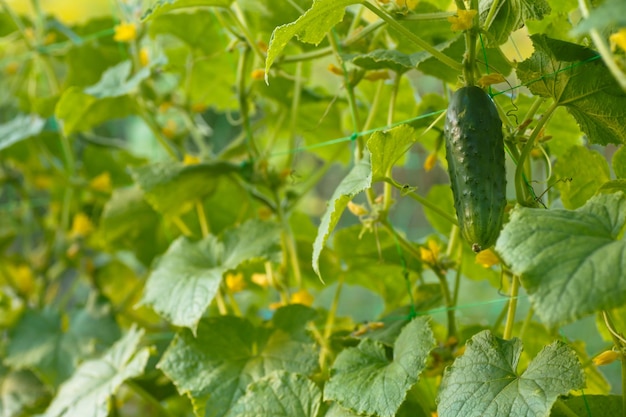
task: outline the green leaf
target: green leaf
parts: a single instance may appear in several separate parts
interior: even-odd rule
[[[452,191],[449,185],[445,184],[435,184],[430,189],[426,197],[428,201],[434,204],[439,208],[450,215],[450,217],[455,218],[456,214],[454,207],[454,203]],[[453,225],[450,221],[444,218],[440,214],[425,206],[423,208],[426,217],[430,225],[437,231],[445,236],[449,236]]]
[[[418,136],[412,127],[403,124],[387,131],[378,131],[372,134],[372,135],[366,144],[371,154],[372,181],[381,181],[391,176],[391,171],[394,165],[410,148],[416,141]]]
[[[27,310],[23,317],[12,331],[7,348],[5,363],[17,369],[22,369],[26,368],[34,370],[42,380],[55,386],[68,378],[74,371],[79,361],[112,344],[119,335],[119,330],[111,313],[111,308],[109,304],[93,297],[85,309],[72,311],[69,315],[69,326],[67,330],[62,329],[62,318],[59,312],[48,310],[39,311]]]
[[[275,59],[279,56],[290,40],[295,36],[301,41],[312,44],[319,44],[330,30],[338,23],[342,21],[345,13],[345,8],[350,5],[361,3],[363,0],[314,0],[312,6],[295,21],[278,27],[273,32],[271,36],[266,58],[265,69],[267,82],[270,68]]]
[[[237,268],[243,262],[261,258],[270,258],[276,253],[279,240],[279,228],[274,224],[252,219],[237,228],[229,230],[220,238],[211,234],[200,241],[194,242],[182,237],[172,243],[148,278],[141,303],[152,307],[159,314],[175,325],[188,327],[194,330],[203,314],[217,293],[223,274],[229,270]]]
[[[445,371],[440,389],[437,412],[439,417],[498,417],[504,415],[511,417],[548,417],[553,404],[559,395],[563,395],[574,389],[582,388],[584,380],[581,366],[573,350],[559,340],[547,346],[537,355],[524,372],[518,375],[517,366],[523,348],[520,339],[504,340],[496,337],[488,331],[482,331],[468,341],[464,355],[456,359],[452,366]]]
[[[602,61],[594,58],[598,55],[594,51],[579,45],[549,38],[543,35],[531,35],[535,51],[531,57],[519,64],[516,74],[534,95],[553,98],[558,105],[565,106],[576,120],[582,131],[586,133],[592,143],[605,145],[609,143],[626,143],[626,96]]]
[[[389,69],[398,73],[403,73],[411,69],[414,69],[421,58],[424,59],[430,55],[420,52],[409,55],[396,50],[378,49],[364,54],[344,56],[345,59],[360,67],[369,70]]]
[[[35,115],[20,115],[8,122],[0,125],[0,151],[20,141],[39,134],[43,129],[46,120],[44,120]]]
[[[145,265],[149,265],[153,258],[164,250],[168,242],[164,242],[159,237],[160,217],[145,200],[143,191],[138,187],[131,187],[114,190],[109,200],[105,205],[101,218],[101,223],[98,230],[105,246],[116,249],[130,249]]]
[[[372,171],[368,155],[356,164],[344,179],[340,183],[333,194],[328,203],[328,207],[322,218],[313,247],[313,256],[312,265],[316,274],[320,277],[319,264],[319,260],[321,252],[330,234],[335,227],[348,203],[353,197],[371,186],[372,180]]]
[[[113,345],[102,358],[87,361],[80,365],[75,374],[61,386],[59,391],[45,413],[44,417],[78,416],[85,417],[104,417],[108,415],[108,405],[109,399],[126,380],[133,378],[142,374],[149,358],[150,352],[148,347],[139,349],[139,343],[144,332],[133,327],[125,336]]]
[[[239,169],[234,165],[222,162],[212,163],[204,163],[189,165],[166,161],[155,163],[141,167],[131,169],[132,177],[145,193],[145,198],[154,209],[165,215],[179,215],[187,208],[186,203],[197,201],[212,193],[216,188],[221,175],[226,175]]]
[[[310,375],[317,367],[317,354],[315,346],[305,332],[305,326],[314,316],[314,311],[301,305],[293,305],[279,309],[270,323],[259,327],[253,326],[247,319],[231,316],[222,316],[203,319],[198,326],[196,338],[190,330],[181,330],[168,348],[157,366],[174,382],[180,393],[190,395],[196,407],[196,414],[217,417],[225,416],[244,393],[249,384],[277,371],[283,371],[305,375]]]
[[[574,209],[582,206],[588,199],[592,197],[601,186],[610,179],[610,172],[608,164],[604,156],[597,152],[586,148],[577,146],[572,148],[561,158],[557,162],[554,167],[554,175],[557,180],[561,180],[555,184],[561,194],[561,199],[565,208]]]
[[[598,188],[597,194],[603,193],[608,194],[616,193],[621,191],[626,193],[626,179],[619,179],[608,181]]]
[[[393,417],[405,399],[407,392],[417,381],[420,374],[426,366],[426,361],[435,343],[427,318],[421,317],[413,320],[403,328],[394,345],[393,359],[388,358],[384,344],[367,339],[361,341],[357,347],[346,349],[339,354],[331,371],[331,376],[324,389],[324,400],[336,401],[344,407],[352,410],[358,414],[375,414],[381,417]]]
[[[487,35],[485,39],[487,46],[498,46],[509,40],[509,37],[512,32],[524,26],[526,20],[541,20],[551,12],[551,6],[544,0],[513,0],[513,1],[498,2],[496,14],[487,30]],[[484,27],[494,0],[481,0],[479,6],[480,14],[479,16],[481,27]]]
[[[143,19],[152,19],[162,14],[175,10],[193,7],[221,7],[228,8],[233,2],[233,0],[157,0],[145,14],[144,13]]]
[[[496,244],[496,249],[514,273],[521,274],[522,282],[539,317],[550,326],[571,322],[596,311],[618,307],[626,303],[626,276],[622,272],[626,270],[626,244],[622,237],[626,215],[626,196],[622,193],[595,196],[582,207],[574,211],[518,208],[513,211],[509,222],[504,228]]]
[[[206,56],[214,54],[223,50],[222,42],[216,42],[220,36],[219,26],[213,22],[215,22],[214,14],[207,10],[197,10],[190,13],[176,13],[161,15],[151,21],[149,28],[150,37],[155,37],[158,35],[170,35],[179,39],[185,43],[190,47],[197,50]]]
[[[620,179],[626,179],[626,146],[621,146],[614,154],[612,160],[612,166],[616,176]]]
[[[134,103],[129,97],[125,96],[106,98],[100,100],[95,97],[85,93],[79,87],[70,87],[63,94],[57,104],[55,112],[56,118],[62,121],[62,129],[65,134],[69,135],[76,132],[88,130],[109,120],[118,118],[122,118],[134,113],[136,109]]]
[[[4,370],[0,364],[0,415],[4,417],[15,417],[29,415],[28,411],[37,405],[43,403],[49,395],[49,391],[34,374],[28,371],[12,371],[3,376]]]
[[[132,66],[132,62],[128,60],[120,63],[106,70],[102,75],[98,83],[84,89],[85,93],[90,95],[99,99],[117,97],[123,96],[135,92],[138,88],[141,82],[149,77],[151,72],[151,67],[143,67],[136,73],[131,76]],[[154,64],[151,60],[151,66]]]
[[[563,402],[575,415],[583,417],[592,416],[618,416],[622,415],[622,400],[621,396],[613,395],[591,395],[587,394],[583,396],[573,396],[563,399]],[[563,412],[555,407],[549,417],[571,417],[572,414]]]
[[[333,311],[337,317],[350,317],[356,323],[368,322],[375,321],[385,309],[385,303],[381,296],[377,293],[358,285],[343,284],[339,293],[339,298],[335,300],[337,292],[337,283],[333,283],[325,287],[315,298],[313,306],[317,308],[321,307],[329,311]],[[331,310],[334,302],[336,310]]]
[[[279,371],[249,385],[244,396],[240,397],[226,416],[231,417],[256,417],[260,416],[291,417],[316,417],[321,403],[321,391],[315,383],[301,375]]]
[[[580,22],[572,31],[572,36],[577,37],[589,33],[592,29],[596,29],[602,31],[606,29],[620,28],[626,26],[626,3],[621,0],[606,0],[597,7],[591,10],[588,17],[580,21]]]

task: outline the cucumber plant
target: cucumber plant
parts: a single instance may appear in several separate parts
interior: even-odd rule
[[[109,15],[75,21],[49,7],[50,2],[0,0],[0,330],[0,416],[292,416],[301,417],[400,416],[626,416],[626,253],[624,237],[626,218],[626,33],[623,0],[559,2],[540,0],[286,0],[114,0]]]

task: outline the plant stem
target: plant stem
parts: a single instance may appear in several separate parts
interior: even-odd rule
[[[328,341],[330,338],[334,325],[337,310],[345,277],[342,273],[338,279],[337,283],[337,287],[330,307],[325,325],[323,338],[324,342],[320,354],[320,365],[324,374],[326,367],[326,359],[330,350],[328,347]]]
[[[239,6],[235,0],[233,6],[234,10],[230,8],[226,9],[229,14],[250,47],[261,60],[265,60],[265,54],[261,50],[259,46],[252,36],[249,30],[245,21],[245,18]]]
[[[250,57],[250,48],[244,48],[241,52],[238,63],[237,72],[237,95],[242,123],[244,130],[246,133],[248,148],[250,153],[250,157],[255,161],[258,157],[259,153],[255,143],[251,126],[249,115],[248,100],[246,88],[246,78],[248,65]]]
[[[181,232],[184,236],[189,237],[193,236],[193,233],[180,217],[177,215],[172,217],[172,221]]]
[[[507,317],[504,330],[503,337],[505,339],[511,339],[513,330],[513,326],[515,321],[515,317],[518,299],[519,288],[520,284],[518,275],[513,275],[513,279],[511,289],[510,296],[507,313]]]
[[[567,417],[579,417],[579,415],[577,414],[570,408],[561,400],[557,399],[553,406],[552,410],[558,410],[559,412]]]
[[[525,205],[528,199],[527,190],[524,183],[523,174],[525,163],[533,148],[537,137],[546,123],[558,106],[558,102],[554,102],[546,111],[539,120],[523,148],[517,163],[515,174],[515,180],[516,196],[518,203]]]
[[[449,289],[449,287],[446,276],[441,270],[436,267],[431,268],[439,280],[442,293],[446,307],[446,311],[448,324],[448,338],[456,337],[456,329],[455,306],[454,301]]]
[[[149,128],[159,143],[169,156],[173,159],[177,161],[179,160],[179,156],[178,156],[176,151],[165,136],[162,133],[157,123],[152,115],[141,98],[137,97],[136,101],[138,106],[139,115]]]
[[[386,12],[371,3],[365,2],[364,5],[383,20],[391,27],[399,32],[407,39],[411,41],[429,53],[441,62],[453,69],[460,72],[462,69],[462,65],[436,49],[427,42],[416,35],[407,29]]]
[[[608,311],[603,311],[602,313],[605,324],[611,335],[615,346],[621,353],[621,374],[622,396],[622,417],[626,417],[626,340],[622,334],[615,329],[613,321]]]
[[[483,28],[486,32],[488,30],[492,23],[495,17],[499,4],[499,0],[493,0],[489,11],[487,16],[485,20],[485,24]]]
[[[589,30],[589,32],[591,38],[602,58],[611,73],[624,91],[626,91],[626,75],[619,67],[615,61],[612,53],[604,38],[602,36],[597,29],[593,28]],[[587,19],[589,15],[589,9],[587,0],[578,0],[579,8],[584,19]]]
[[[203,204],[199,199],[195,203],[198,220],[200,225],[201,231],[203,237],[207,237],[210,233],[210,230]]]
[[[159,401],[143,388],[135,382],[131,380],[128,380],[124,383],[130,388],[144,400],[148,403],[153,406],[157,409],[157,416],[174,417],[174,415],[162,405]]]
[[[291,105],[290,131],[290,145],[289,149],[290,151],[287,156],[286,167],[291,169],[293,162],[294,153],[293,151],[296,146],[296,141],[297,137],[296,132],[298,116],[298,111],[300,107],[300,102],[303,78],[302,75],[302,62],[298,62],[296,65],[296,70],[294,87],[293,92],[293,97]]]
[[[454,225],[458,226],[457,220],[449,214],[444,211],[438,206],[432,203],[428,200],[422,196],[413,191],[405,192],[407,187],[401,185],[396,182],[391,178],[385,178],[384,181],[389,183],[396,188],[400,190],[403,194],[408,196],[439,215]]]
[[[388,111],[387,118],[387,125],[388,127],[393,125],[394,116],[398,93],[402,75],[396,71],[394,82],[392,88]],[[389,182],[385,182],[383,185],[384,188],[383,207],[381,215],[386,217],[393,202],[392,195],[392,186]],[[391,177],[391,171],[392,167],[390,167],[388,172],[385,174],[389,177]]]

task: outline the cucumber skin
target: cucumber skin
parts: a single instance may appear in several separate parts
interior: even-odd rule
[[[506,179],[504,145],[501,120],[492,99],[481,89],[475,86],[461,87],[452,95],[447,111],[444,127],[444,133],[446,141],[446,156],[456,212],[462,236],[472,247],[475,252],[486,249],[494,244],[501,230],[506,202]]]

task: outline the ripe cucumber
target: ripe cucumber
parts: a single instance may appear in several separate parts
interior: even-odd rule
[[[490,96],[477,86],[467,86],[459,89],[452,95],[447,111],[444,128],[446,143],[446,156],[456,212],[461,233],[465,240],[472,245],[472,249],[477,252],[493,245],[498,237],[502,224],[506,200],[506,180],[504,146],[501,120]]]

